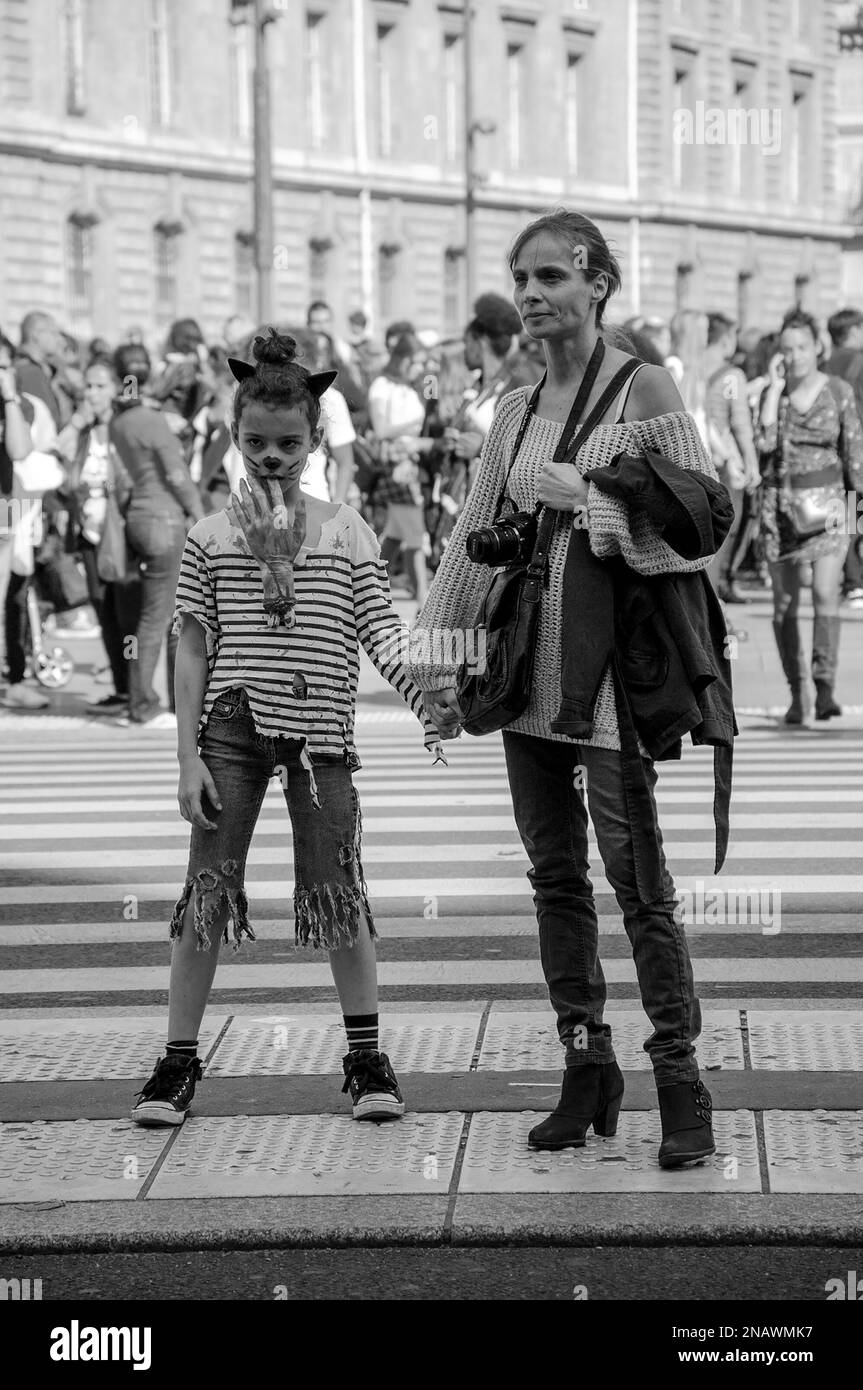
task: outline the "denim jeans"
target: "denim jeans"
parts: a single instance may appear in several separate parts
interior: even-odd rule
[[[130,719],[136,723],[146,722],[160,712],[159,700],[153,687],[153,679],[173,607],[187,528],[183,520],[171,515],[157,515],[131,508],[126,518],[127,539],[140,564],[140,607],[136,632],[137,654],[129,662]]]
[[[217,696],[201,738],[199,754],[213,777],[222,807],[221,812],[204,803],[206,817],[217,824],[215,831],[193,826],[185,887],[172,916],[171,937],[180,936],[187,902],[195,895],[195,929],[199,945],[206,949],[217,909],[228,904],[223,940],[228,941],[228,924],[232,921],[235,946],[239,946],[244,935],[255,939],[249,921],[244,879],[248,851],[269,782],[275,774],[280,778],[293,830],[295,937],[297,944],[338,948],[355,942],[363,917],[371,935],[376,936],[361,864],[361,822],[359,798],[351,778],[353,755],[308,756],[303,739],[276,739],[257,734],[244,689],[235,688]]]
[[[602,1021],[607,989],[598,953],[598,925],[588,860],[588,806],[603,864],[621,910],[634,957],[642,1003],[655,1031],[643,1046],[651,1059],[658,1087],[698,1079],[694,1042],[701,1030],[701,1016],[684,929],[675,919],[674,885],[662,858],[663,893],[659,901],[643,903],[637,891],[631,832],[626,813],[619,752],[576,743],[567,743],[504,731],[503,739],[516,824],[532,866],[528,873],[537,912],[542,966],[568,1067],[614,1060],[610,1026]],[[652,762],[644,760],[652,799],[657,778]]]

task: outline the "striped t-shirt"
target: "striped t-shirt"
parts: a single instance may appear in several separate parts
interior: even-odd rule
[[[208,680],[200,727],[204,729],[215,699],[232,687],[244,687],[258,733],[270,737],[304,737],[310,753],[352,753],[351,766],[358,767],[353,740],[360,642],[376,667],[424,725],[426,747],[437,746],[439,737],[422,712],[422,695],[399,657],[406,656],[410,632],[392,607],[386,570],[373,532],[353,508],[345,504],[322,524],[320,541],[314,549],[301,548],[294,563],[296,625],[289,629],[267,627],[261,573],[242,533],[221,510],[197,522],[187,536],[177,588],[174,629],[179,630],[181,614],[191,613],[205,630],[208,656]]]

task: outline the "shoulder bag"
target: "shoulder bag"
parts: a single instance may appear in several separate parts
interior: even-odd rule
[[[473,626],[485,632],[485,653],[481,669],[463,664],[457,682],[457,696],[462,715],[462,726],[467,734],[480,735],[501,730],[520,716],[530,701],[540,602],[545,582],[550,542],[558,513],[539,504],[536,509],[536,535],[530,559],[494,571]],[[604,342],[598,340],[554,454],[553,461],[572,461],[624,383],[640,363],[632,358],[612,379],[572,444],[572,438],[593,386],[604,355]],[[513,446],[506,477],[495,509],[495,523],[501,520],[508,482],[545,379],[545,373],[530,395]]]

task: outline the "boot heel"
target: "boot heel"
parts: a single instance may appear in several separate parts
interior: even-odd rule
[[[619,1114],[622,1104],[622,1095],[608,1102],[596,1115],[593,1122],[593,1130],[596,1135],[602,1137],[614,1137],[617,1131]]]

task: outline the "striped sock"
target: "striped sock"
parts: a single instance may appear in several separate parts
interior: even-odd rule
[[[371,1050],[377,1052],[379,1048],[378,1030],[379,1026],[379,1015],[376,1013],[367,1015],[343,1016],[349,1052],[361,1050]]]
[[[181,1055],[190,1058],[197,1058],[198,1054],[198,1039],[194,1040],[186,1040],[168,1041],[166,1048],[166,1056]]]

